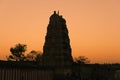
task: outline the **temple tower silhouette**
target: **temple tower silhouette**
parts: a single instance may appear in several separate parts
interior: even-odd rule
[[[59,11],[57,14],[56,11],[54,11],[54,13],[50,16],[50,20],[47,28],[47,33],[45,38],[45,42],[43,48],[43,64],[49,66],[60,66],[71,65],[73,60],[72,58],[71,51],[70,40],[68,34],[68,30],[66,25],[66,21],[60,14],[59,16]]]

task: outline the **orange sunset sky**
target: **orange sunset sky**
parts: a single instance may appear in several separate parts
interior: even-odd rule
[[[6,56],[10,54],[9,49],[13,46],[18,43],[22,43],[27,45],[27,50],[26,54],[32,50],[42,51],[43,46],[46,33],[46,29],[49,22],[49,18],[53,12],[55,10],[59,10],[60,14],[66,19],[69,32],[70,42],[72,49],[72,53],[73,57],[81,56],[85,56],[89,58],[90,59],[92,63],[120,63],[120,0],[0,0],[0,59],[6,59]]]

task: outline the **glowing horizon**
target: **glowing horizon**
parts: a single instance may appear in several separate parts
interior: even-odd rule
[[[43,1],[37,0],[8,0],[1,0],[0,3],[0,59],[5,59],[8,54],[10,54],[9,49],[13,46],[18,43],[26,44],[28,48],[27,53],[31,51],[32,50],[37,50],[42,51],[43,46],[48,24],[49,22],[49,17],[50,17],[54,10],[59,10],[60,13],[66,20],[67,27],[69,31],[70,42],[72,49],[72,53],[73,57],[81,56],[85,56],[89,58],[90,59],[92,63],[119,63],[120,61],[120,9],[120,1],[118,0],[73,0],[75,1],[69,0],[63,0],[59,1],[53,0],[41,0]]]

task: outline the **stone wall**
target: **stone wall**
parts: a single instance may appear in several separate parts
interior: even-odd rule
[[[0,64],[0,80],[53,80],[53,69],[51,69],[46,67],[30,64],[32,63],[28,64],[27,63],[28,63],[27,61],[25,65],[24,63],[23,65],[24,62],[19,64],[18,63],[20,62],[2,62],[2,64]]]
[[[73,73],[79,74],[79,75],[81,78],[81,80],[120,80],[119,74],[120,72],[119,73],[120,67],[120,65],[110,64],[85,64],[81,65],[82,64],[78,65],[74,65],[73,67],[73,70],[71,70],[75,72]]]
[[[43,70],[29,69],[22,69],[8,68],[1,68],[0,71],[0,80],[53,80],[53,72],[50,70]]]
[[[46,66],[40,65],[34,62],[12,62],[4,61],[0,61],[0,80],[120,80],[120,76],[119,78],[120,72],[120,65],[100,64],[83,64],[85,65],[74,64],[71,66],[55,67]]]

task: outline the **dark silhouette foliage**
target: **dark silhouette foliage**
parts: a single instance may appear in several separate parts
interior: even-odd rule
[[[32,50],[28,55],[27,53],[26,60],[29,61],[34,61],[41,62],[42,57],[42,53],[39,51]]]
[[[27,45],[23,44],[19,44],[21,43],[17,44],[16,43],[15,47],[11,47],[10,50],[11,54],[6,58],[10,61],[24,61],[25,59],[25,55],[24,54],[27,48]]]
[[[86,64],[90,63],[90,61],[87,57],[83,56],[79,56],[78,58],[75,58],[75,62],[79,64]]]

